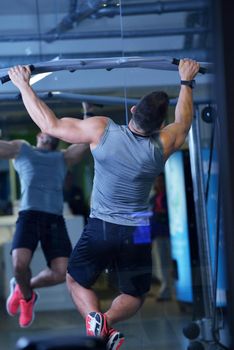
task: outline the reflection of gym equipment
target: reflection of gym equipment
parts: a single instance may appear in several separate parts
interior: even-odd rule
[[[172,256],[174,264],[174,278],[175,296],[181,311],[186,311],[186,309],[191,309],[191,303],[198,313],[203,308],[201,290],[201,280],[199,270],[200,263],[199,259],[196,224],[194,203],[193,196],[193,189],[191,173],[189,152],[186,150],[180,150],[176,152],[167,160],[165,169],[168,204]]]
[[[131,106],[138,103],[140,99],[130,98],[126,98],[114,96],[106,96],[88,95],[75,93],[71,93],[56,91],[51,91],[43,93],[38,92],[37,95],[39,98],[48,102],[53,101],[59,101],[63,100],[69,102],[80,102],[86,101],[86,102],[95,104],[101,107],[104,105],[129,105]],[[0,101],[21,101],[22,99],[20,94],[10,93],[2,93],[0,96]],[[205,98],[198,98],[200,99],[194,98],[194,105],[200,105],[207,104],[209,101]],[[170,99],[170,105],[175,106],[177,102],[177,99]]]

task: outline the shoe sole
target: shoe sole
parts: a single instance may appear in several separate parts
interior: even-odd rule
[[[87,317],[87,323],[93,322],[92,321],[94,318],[96,322],[97,323],[95,327],[94,331],[87,331],[87,335],[90,336],[94,336],[103,337],[100,330],[105,326],[105,321],[103,321],[103,320],[99,313],[91,312]],[[88,322],[89,321],[91,322]]]
[[[16,284],[14,276],[12,279],[11,277],[10,284],[10,294],[7,299],[6,304],[6,309],[8,314],[13,317],[17,315],[18,311],[14,314],[10,312],[9,308],[9,304],[10,300],[12,297],[14,293],[14,291]]]
[[[26,328],[30,327],[33,322],[35,318],[35,308],[39,298],[39,294],[37,292],[33,292],[36,294],[36,299],[34,303],[33,314],[32,313],[32,318],[29,324],[25,325],[21,325],[19,324],[21,328]]]
[[[125,339],[123,335],[122,334],[118,332],[119,333],[114,334],[109,340],[107,343],[106,348],[108,350],[116,350],[120,349],[120,348],[122,345]]]

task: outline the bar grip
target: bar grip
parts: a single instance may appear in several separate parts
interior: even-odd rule
[[[10,78],[8,74],[2,77],[0,77],[1,83],[3,84],[11,80],[10,79]],[[29,65],[30,70],[31,72],[35,70],[35,66],[31,64],[32,65]]]
[[[178,66],[180,62],[180,59],[173,58],[172,60],[172,64],[177,65]],[[205,67],[200,67],[199,69],[199,73],[204,74],[208,71],[207,70]]]

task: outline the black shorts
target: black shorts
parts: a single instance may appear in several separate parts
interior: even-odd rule
[[[97,219],[89,218],[88,223],[85,227],[81,237],[75,247],[69,260],[68,268],[68,272],[72,277],[75,280],[85,288],[90,288],[96,281],[103,270],[114,263],[118,277],[119,290],[123,293],[135,296],[141,296],[148,292],[150,288],[152,271],[150,226],[128,226],[113,224]]]
[[[57,215],[43,212],[39,211],[29,210],[19,212],[18,218],[16,222],[16,228],[12,244],[12,250],[18,248],[27,248],[34,252],[40,242],[41,246],[47,262],[47,265],[50,266],[50,262],[54,259],[60,257],[69,257],[71,253],[72,249],[71,243],[68,235],[64,219],[62,215]]]

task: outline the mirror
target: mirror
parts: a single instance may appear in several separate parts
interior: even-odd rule
[[[33,83],[33,88],[58,117],[68,117],[83,118],[82,100],[92,104],[92,114],[111,117],[116,123],[126,125],[131,117],[130,107],[144,95],[155,90],[167,91],[171,101],[167,122],[174,121],[175,107],[180,87],[180,78],[176,67],[169,63],[172,69],[165,69],[164,65],[158,69],[136,67],[118,68],[119,62],[133,58],[158,59],[170,60],[190,57],[204,63],[212,62],[212,47],[211,20],[208,14],[208,1],[193,3],[187,1],[97,0],[53,0],[49,1],[41,0],[19,2],[15,0],[10,2],[3,1],[1,5],[0,38],[1,45],[0,62],[1,69],[20,64],[56,63],[60,60],[79,60],[82,69],[55,70],[46,76],[33,75],[41,79]],[[140,311],[130,319],[120,323],[118,328],[126,335],[126,349],[149,349],[186,348],[191,340],[196,340],[189,327],[194,317],[200,319],[204,312],[204,305],[196,299],[202,298],[202,274],[195,275],[200,262],[198,235],[196,229],[196,208],[194,204],[193,189],[195,185],[190,163],[192,153],[188,139],[180,152],[167,163],[163,178],[168,204],[169,230],[165,236],[155,236],[153,243],[153,278],[151,288]],[[23,335],[18,325],[18,317],[12,318],[4,311],[12,270],[10,255],[11,242],[19,209],[20,189],[19,179],[11,161],[0,159],[0,171],[1,279],[1,290],[3,322],[1,322],[1,343],[4,350],[13,349],[18,338]],[[23,332],[24,336],[71,336],[75,333],[85,334],[84,323],[74,306],[64,283],[51,287],[41,288],[34,324]],[[0,127],[2,140],[24,139],[35,146],[38,128],[28,116],[17,89],[9,82],[0,86],[0,100],[1,110]],[[67,180],[72,184],[73,198],[67,194],[64,213],[73,246],[82,231],[85,222],[84,213],[74,213],[70,202],[81,195],[77,187],[81,189],[87,216],[92,189],[94,166],[91,154],[87,154],[79,164],[73,167]],[[196,117],[200,119],[205,107],[213,101],[212,74],[198,74],[194,94]],[[116,293],[116,276],[114,271],[101,275],[95,286],[95,290],[101,300],[101,305],[105,310]],[[212,137],[212,124],[199,120],[201,148],[209,148]],[[45,263],[41,251],[38,247],[32,262],[35,274]],[[106,65],[112,58],[114,62],[113,69],[98,68],[98,64]],[[92,59],[97,60],[95,68],[84,68]],[[60,149],[66,149],[68,144],[60,141]],[[150,200],[155,200],[153,187]],[[179,219],[183,216],[183,226]]]

